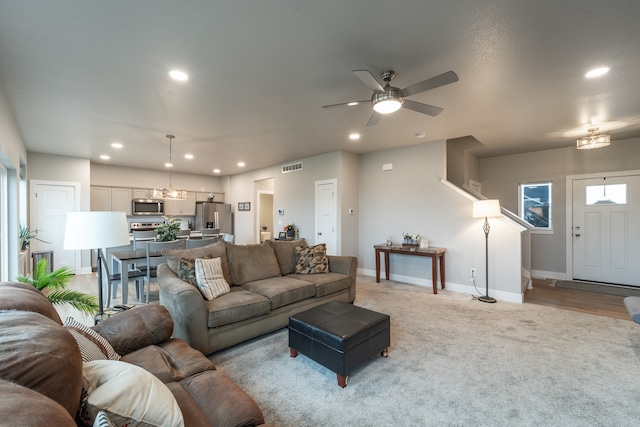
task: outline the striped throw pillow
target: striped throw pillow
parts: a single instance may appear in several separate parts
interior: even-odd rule
[[[113,424],[104,411],[99,411],[97,415],[93,424],[93,427],[117,427]]]
[[[198,288],[201,292],[205,299],[210,300],[230,292],[230,287],[224,278],[222,267],[221,258],[217,257],[217,258],[208,259],[196,258],[195,263],[196,280]]]
[[[76,341],[82,356],[83,362],[88,362],[94,360],[120,360],[120,356],[106,339],[89,327],[79,322],[72,317],[67,317],[63,326],[69,331]]]

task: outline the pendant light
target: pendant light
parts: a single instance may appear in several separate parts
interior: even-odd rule
[[[155,188],[153,191],[153,197],[157,198],[175,200],[185,200],[187,197],[187,191],[185,190],[174,189],[172,186],[172,170],[173,166],[172,161],[172,140],[176,137],[173,135],[165,135],[169,140],[169,161],[166,165],[169,169],[169,187]]]

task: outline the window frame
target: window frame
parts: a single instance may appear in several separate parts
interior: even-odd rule
[[[519,183],[518,188],[518,216],[524,221],[532,227],[531,232],[537,234],[553,234],[554,231],[552,218],[553,208],[553,181],[549,180],[550,181],[524,182]],[[537,226],[529,222],[524,215],[524,196],[525,188],[530,187],[539,187],[544,186],[548,187],[549,198],[548,207],[548,226]]]

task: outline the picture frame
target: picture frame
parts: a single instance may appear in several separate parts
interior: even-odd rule
[[[278,211],[278,215],[284,215],[284,210],[283,208],[279,208]]]
[[[241,202],[239,203],[238,204],[238,211],[250,211],[250,202]]]
[[[238,203],[238,208],[237,206],[238,211],[244,211],[244,203]]]
[[[279,231],[279,235],[278,239],[282,240],[286,240],[286,233],[285,231],[281,231],[280,233]]]

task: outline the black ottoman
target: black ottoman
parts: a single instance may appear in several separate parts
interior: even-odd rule
[[[319,363],[337,374],[338,384],[344,388],[347,384],[348,375],[373,357],[378,354],[387,357],[390,344],[390,316],[339,301],[332,301],[295,315],[289,318],[289,344],[291,357],[295,357],[300,353]]]

